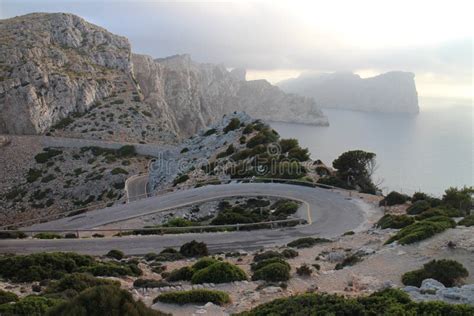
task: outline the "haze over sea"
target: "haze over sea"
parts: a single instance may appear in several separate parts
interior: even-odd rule
[[[272,123],[273,127],[285,138],[297,138],[301,145],[309,148],[313,159],[320,159],[328,165],[343,152],[348,150],[359,149],[376,153],[378,168],[374,177],[375,183],[383,181],[379,186],[385,191],[395,190],[410,194],[419,190],[440,196],[447,187],[453,186],[474,185],[473,156],[473,108],[471,100],[459,101],[458,100],[428,99],[420,99],[421,112],[417,115],[405,114],[372,113],[330,109],[323,109],[329,120],[331,125],[326,127],[281,123]]]

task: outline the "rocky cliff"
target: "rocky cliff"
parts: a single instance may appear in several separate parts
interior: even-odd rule
[[[304,74],[297,78],[286,80],[278,84],[284,91],[296,93],[314,98],[321,107],[347,109],[364,111],[387,112],[419,113],[418,98],[413,73],[397,71],[398,72],[390,72],[373,77],[364,79],[357,75],[350,73],[340,73],[312,75],[313,74]]]
[[[111,95],[121,81],[131,75],[130,46],[126,38],[112,34],[104,29],[86,22],[82,18],[69,14],[50,14],[36,13],[0,21],[0,133],[32,134],[45,132],[50,126],[74,112],[80,112],[88,109],[97,101]]]
[[[285,93],[280,89],[264,80],[245,81],[245,70],[239,69],[229,71],[222,65],[193,63],[189,55],[179,55],[158,59],[153,62],[151,57],[134,54],[132,58],[134,66],[134,73],[145,97],[145,101],[160,104],[165,101],[180,130],[188,135],[193,134],[203,127],[215,122],[224,115],[236,111],[244,111],[253,117],[271,121],[281,121],[320,125],[328,125],[327,119],[316,105],[313,99]]]
[[[254,117],[269,120],[299,122],[311,124],[327,124],[327,119],[317,107],[312,99],[287,94],[265,81],[245,81],[245,70],[239,69],[228,71],[223,65],[201,64],[192,61],[188,55],[178,55],[155,60],[148,56],[132,55],[130,45],[126,38],[115,35],[72,14],[57,14],[35,13],[0,21],[0,133],[23,134],[50,133],[57,136],[80,137],[95,139],[154,142],[173,142],[180,138],[192,135],[204,127],[221,119],[223,115],[236,111],[245,111]]]

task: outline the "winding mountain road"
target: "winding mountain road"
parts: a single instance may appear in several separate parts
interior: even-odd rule
[[[114,223],[137,217],[218,198],[234,196],[272,196],[289,198],[303,202],[300,214],[308,219],[309,224],[290,228],[211,233],[190,233],[175,235],[159,235],[116,237],[85,239],[70,239],[48,240],[35,239],[15,240],[0,240],[0,253],[30,253],[46,251],[71,251],[95,255],[103,254],[112,249],[119,249],[128,254],[143,254],[149,252],[157,252],[167,247],[177,247],[184,243],[193,239],[206,242],[212,251],[250,250],[285,243],[299,237],[308,236],[335,237],[348,231],[361,229],[367,222],[367,215],[373,207],[357,198],[351,199],[340,193],[325,189],[286,184],[264,183],[233,183],[213,186],[208,186],[175,192],[108,208],[91,211],[87,213],[35,225],[25,229],[53,230],[68,229],[93,229],[107,224]]]

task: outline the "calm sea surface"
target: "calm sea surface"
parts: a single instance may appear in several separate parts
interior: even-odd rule
[[[331,124],[329,127],[318,127],[298,124],[272,123],[273,127],[285,138],[297,138],[302,146],[309,148],[313,159],[320,159],[331,166],[332,161],[346,150],[359,149],[376,153],[378,168],[374,177],[375,183],[379,182],[384,191],[395,190],[410,193],[420,190],[439,195],[449,186],[474,185],[473,158],[473,107],[468,105],[439,106],[421,103],[422,111],[417,115],[373,113],[339,110],[323,109]]]

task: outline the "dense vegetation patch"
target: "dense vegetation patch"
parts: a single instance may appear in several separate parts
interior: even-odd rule
[[[223,129],[224,133],[227,133],[233,130],[235,130],[239,128],[241,123],[240,124],[240,120],[237,118],[232,118],[231,120],[225,128]]]
[[[0,257],[0,276],[15,282],[24,282],[39,281],[47,279],[61,279],[64,275],[76,272],[88,272],[96,276],[105,276],[140,275],[141,271],[134,262],[124,263],[103,263],[95,260],[89,256],[72,253],[65,253],[57,252],[55,253],[39,253],[27,255],[12,255]]]
[[[167,282],[162,280],[146,279],[139,279],[141,278],[134,280],[133,286],[136,288],[159,288],[169,286],[171,285]]]
[[[8,303],[0,305],[0,315],[5,316],[24,316],[41,315],[45,315],[50,309],[56,305],[61,304],[62,300],[52,298],[48,298],[43,296],[30,295],[23,298],[13,303]]]
[[[351,298],[347,298],[337,295],[311,293],[293,296],[274,300],[256,307],[249,311],[237,314],[241,316],[292,315],[339,315],[343,316],[364,315],[472,315],[474,312],[474,307],[466,305],[457,305],[440,302],[428,302],[416,303],[410,300],[409,296],[401,290],[393,289],[389,289],[374,293],[367,297]]]
[[[102,316],[106,315],[111,316],[136,315],[145,316],[164,316],[165,314],[147,307],[140,301],[135,301],[130,293],[115,286],[99,286],[88,289],[82,292],[74,298],[68,301],[54,307],[48,311],[48,315],[53,316],[85,315],[89,316]]]
[[[120,260],[124,257],[124,253],[122,251],[115,249],[111,249],[106,255],[106,257],[112,258],[118,260]]]
[[[454,228],[456,225],[455,221],[448,217],[442,216],[434,216],[414,223],[407,226],[403,228],[395,235],[389,239],[386,243],[387,244],[397,241],[400,245],[409,244],[426,239],[449,228]]]
[[[0,305],[3,304],[11,302],[15,302],[18,301],[18,296],[14,293],[6,291],[0,289]]]
[[[382,229],[390,228],[399,229],[405,227],[414,223],[415,219],[412,217],[405,215],[398,215],[386,214],[377,222],[376,226]]]
[[[207,246],[204,242],[198,242],[194,240],[190,242],[186,243],[181,246],[179,251],[183,256],[188,257],[201,257],[206,256],[209,254]]]
[[[0,231],[0,239],[22,239],[27,237],[27,236],[24,232],[20,231]]]
[[[49,148],[44,148],[44,152],[38,154],[34,157],[37,163],[45,163],[49,160],[54,157],[62,154],[63,152],[60,150],[53,149]]]
[[[236,266],[227,262],[216,262],[202,269],[200,269],[194,273],[191,279],[191,282],[196,284],[205,283],[227,283],[229,282],[246,280],[247,276],[243,270]]]
[[[410,215],[417,215],[425,211],[431,207],[429,206],[431,206],[429,202],[424,200],[419,200],[415,202],[409,207],[408,208],[406,212]]]
[[[467,227],[474,226],[474,215],[467,215],[469,216],[465,216],[458,224],[459,225],[465,226]]]
[[[210,302],[219,305],[223,305],[230,302],[230,298],[228,294],[224,292],[215,290],[199,289],[187,291],[181,291],[169,292],[163,293],[154,299],[154,303],[159,302],[182,305],[191,303],[198,304],[204,304]]]
[[[46,293],[51,296],[51,295],[58,296],[64,298],[70,298],[74,297],[83,291],[89,288],[97,286],[106,285],[113,285],[118,287],[120,286],[120,282],[95,277],[90,274],[84,273],[73,273],[66,275],[57,281],[51,281],[48,286],[45,292]]]
[[[254,258],[254,262],[251,266],[251,270],[253,271],[252,280],[263,280],[269,282],[274,282],[287,281],[290,277],[290,272],[291,268],[289,264],[283,259],[283,255],[281,253],[273,251],[268,251],[263,253],[255,255]]]
[[[402,277],[402,283],[405,285],[410,285],[420,287],[423,280],[430,278],[434,279],[442,283],[447,287],[451,287],[460,283],[461,280],[469,275],[468,270],[459,262],[452,260],[441,259],[443,260],[433,260],[423,265],[423,268],[405,273]]]

